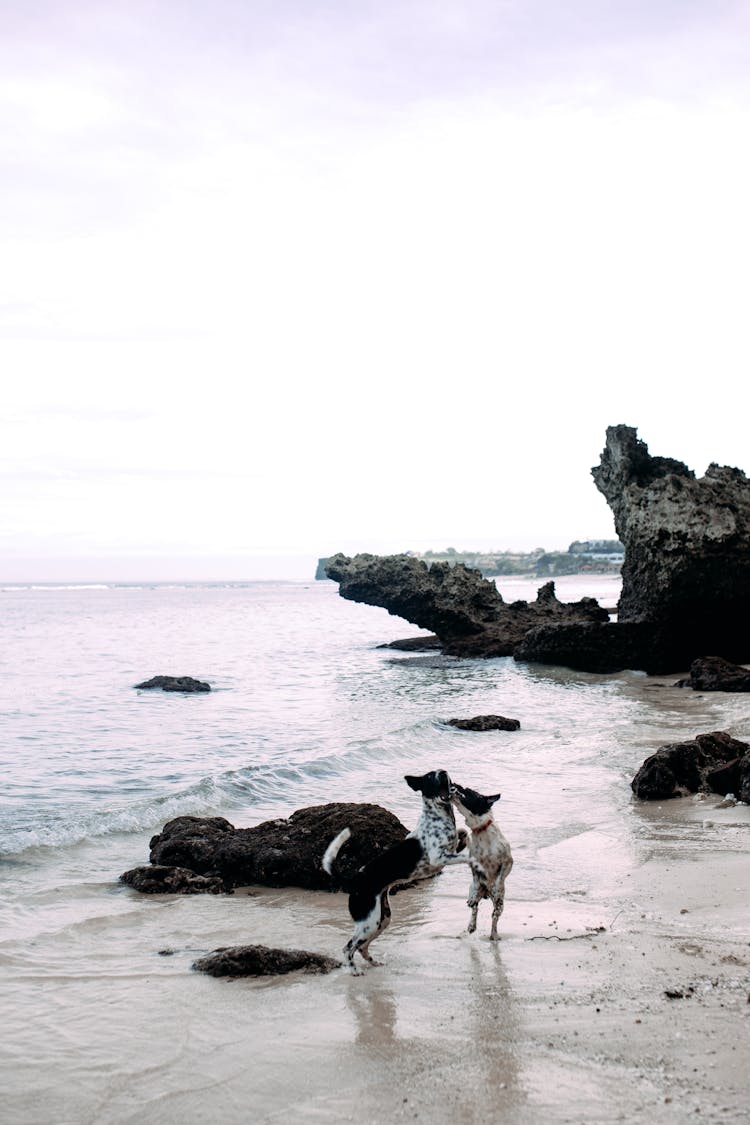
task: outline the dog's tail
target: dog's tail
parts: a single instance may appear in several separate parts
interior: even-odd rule
[[[351,830],[347,827],[342,830],[331,842],[326,849],[322,859],[322,867],[327,874],[332,875],[332,866],[338,853],[343,845],[351,837]]]

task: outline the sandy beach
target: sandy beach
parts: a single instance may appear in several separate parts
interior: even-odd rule
[[[580,882],[555,901],[519,901],[510,878],[500,944],[488,942],[489,916],[481,911],[477,935],[466,936],[465,869],[446,870],[438,879],[394,896],[394,922],[377,950],[387,964],[354,978],[344,973],[259,980],[217,980],[191,971],[196,955],[218,946],[254,942],[336,954],[350,933],[344,895],[249,887],[230,897],[147,897],[119,888],[120,913],[85,931],[93,973],[66,972],[66,952],[58,950],[59,969],[46,1020],[6,1027],[4,1119],[9,1125],[149,1122],[158,1125],[220,1120],[227,1122],[480,1122],[528,1123],[746,1121],[750,1031],[750,929],[747,909],[749,808],[688,799],[633,809],[646,822],[639,853],[610,873],[607,836],[595,831],[548,849],[549,863],[571,862],[580,869]],[[108,968],[107,928],[113,925],[132,934],[132,970],[126,971],[115,954]],[[19,1010],[19,994],[34,987],[32,949],[29,974],[8,982],[10,1010]],[[70,957],[81,963],[74,926],[66,937]],[[90,983],[109,975],[106,1006]]]

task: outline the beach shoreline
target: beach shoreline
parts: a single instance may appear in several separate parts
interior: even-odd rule
[[[260,1122],[504,1122],[515,1125],[693,1120],[744,1122],[750,938],[746,905],[750,807],[721,807],[720,797],[637,802],[629,784],[643,758],[666,744],[718,729],[748,739],[747,696],[679,690],[674,676],[655,678],[632,672],[602,676],[500,660],[392,657],[376,647],[400,628],[383,610],[343,602],[332,588],[263,585],[239,589],[28,591],[13,595],[8,630],[15,659],[5,685],[14,703],[3,748],[7,785],[0,901],[0,971],[4,1000],[0,1074],[7,1125],[178,1125]],[[491,945],[486,903],[475,936],[466,937],[468,872],[460,866],[394,897],[392,925],[373,950],[386,964],[354,979],[345,974],[218,981],[191,969],[196,960],[221,946],[260,944],[339,956],[351,930],[345,895],[251,886],[231,895],[147,896],[117,882],[120,873],[148,860],[150,838],[176,815],[222,815],[240,828],[333,800],[379,803],[412,827],[420,805],[402,777],[439,767],[480,791],[504,793],[495,813],[514,851],[499,944]],[[147,672],[169,670],[176,651],[180,667],[216,684],[211,693],[181,698],[131,690]],[[519,718],[518,732],[465,732],[446,723],[449,716],[491,713]],[[61,679],[60,668],[72,662],[79,672]]]
[[[737,1121],[747,1120],[746,1066],[750,1060],[750,937],[746,905],[750,808],[684,798],[644,812],[655,826],[629,870],[585,880],[595,868],[582,863],[582,882],[557,898],[534,901],[515,898],[511,874],[499,943],[488,942],[489,914],[480,910],[478,932],[465,935],[467,875],[461,867],[393,897],[393,923],[376,951],[387,963],[355,978],[340,969],[327,976],[216,980],[191,971],[196,956],[220,945],[258,943],[337,955],[350,930],[344,894],[247,887],[230,896],[141,896],[126,888],[115,890],[131,923],[135,957],[131,973],[113,964],[107,1007],[93,1012],[85,975],[65,973],[63,958],[50,1006],[48,1027],[14,1028],[6,1086],[6,1121],[19,1125],[41,1122],[176,1125],[208,1120],[274,1122],[422,1121],[531,1123]],[[41,1037],[55,1029],[58,1063],[69,1077],[64,1086],[35,1065]],[[579,842],[582,858],[606,847],[606,837],[590,831]],[[106,942],[100,941],[95,973],[107,975]],[[98,1067],[86,1065],[93,1027],[96,1031]],[[8,981],[10,993],[35,986],[28,978]]]

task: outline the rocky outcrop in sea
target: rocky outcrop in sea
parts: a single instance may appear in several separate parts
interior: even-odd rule
[[[535,601],[505,604],[494,583],[465,566],[434,563],[430,566],[410,556],[336,555],[328,560],[326,574],[339,583],[341,597],[379,606],[436,634],[444,653],[457,656],[502,656],[602,673],[632,668],[654,673],[675,673],[710,652],[740,664],[750,661],[750,481],[741,470],[712,463],[702,479],[679,460],[651,455],[633,427],[619,425],[607,428],[605,449],[591,475],[612,509],[618,535],[625,548],[622,589],[616,622],[591,598],[567,606],[557,600],[552,582],[541,588]]]
[[[338,582],[340,595],[346,599],[381,607],[437,635],[444,653],[456,656],[510,656],[531,629],[550,621],[587,623],[609,621],[609,614],[591,597],[575,603],[563,603],[556,598],[553,581],[541,586],[535,601],[506,603],[494,582],[483,577],[479,571],[464,566],[438,562],[431,565],[406,554],[386,556],[360,554],[353,557],[337,554],[328,560],[327,575]]]
[[[288,818],[272,820],[250,828],[236,828],[222,817],[181,816],[169,821],[150,842],[150,865],[135,868],[121,875],[119,880],[144,893],[215,893],[231,891],[233,887],[256,884],[332,890],[340,882],[351,878],[360,867],[407,835],[407,829],[392,813],[378,805],[363,803],[332,803],[299,809]],[[322,869],[321,862],[324,851],[333,838],[345,827],[350,827],[352,835],[339,854],[336,885]]]

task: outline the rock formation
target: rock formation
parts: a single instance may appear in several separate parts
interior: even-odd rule
[[[146,893],[190,893],[227,891],[242,885],[296,886],[311,889],[333,889],[334,883],[321,867],[323,852],[332,839],[346,826],[353,834],[340,853],[337,868],[338,878],[349,878],[365,863],[406,836],[407,830],[394,815],[378,805],[333,803],[296,810],[288,819],[271,820],[250,828],[236,828],[224,818],[184,816],[173,819],[150,842],[150,867],[136,868],[122,876],[121,880]],[[189,879],[189,875],[206,876],[205,880]]]
[[[623,585],[618,609],[619,621],[655,621],[672,629],[707,638],[698,645],[702,652],[718,651],[731,657],[741,636],[747,637],[750,620],[750,481],[741,470],[712,463],[700,480],[683,463],[667,458],[649,456],[647,445],[638,439],[634,428],[622,425],[609,428],[600,465],[591,471],[596,484],[609,503],[626,553],[622,569]],[[747,639],[738,646],[748,653]],[[716,637],[722,641],[718,646],[709,644]]]
[[[734,739],[725,731],[697,735],[693,740],[663,746],[644,761],[630,784],[637,797],[648,800],[661,800],[701,791],[713,792],[724,795],[732,791],[743,802],[750,802],[750,744]]]
[[[694,659],[713,652],[733,661],[750,662],[750,481],[741,470],[712,464],[700,480],[682,463],[667,457],[652,457],[634,428],[620,425],[608,428],[600,465],[591,470],[596,484],[611,506],[618,535],[625,547],[617,624],[577,629],[545,629],[528,635],[516,655],[521,659],[558,663],[590,671],[613,671],[628,667],[666,674],[689,666]]]
[[[319,974],[328,972],[341,967],[341,962],[320,954],[303,950],[273,948],[260,945],[249,945],[220,949],[194,962],[192,968],[217,977],[237,978],[245,976],[280,975],[295,971]]]
[[[328,560],[326,573],[339,583],[341,596],[384,608],[436,634],[445,653],[458,656],[513,656],[520,660],[564,665],[585,671],[610,672],[631,668],[659,674],[679,671],[710,652],[739,663],[750,663],[750,481],[740,469],[711,464],[700,480],[680,461],[651,455],[633,427],[619,425],[608,428],[600,465],[591,470],[595,482],[613,511],[617,533],[625,549],[617,623],[610,623],[608,614],[592,598],[566,605],[556,599],[552,582],[540,588],[536,601],[505,604],[494,583],[464,565],[435,562],[431,566],[410,556],[336,555]]]
[[[636,429],[622,425],[609,428],[600,465],[592,471],[595,482],[613,511],[617,532],[625,548],[618,616],[620,622],[646,622],[658,627],[661,640],[686,667],[694,658],[714,652],[730,660],[750,660],[750,481],[741,470],[712,463],[700,480],[680,461],[649,455],[647,446],[637,438]]]
[[[562,603],[555,596],[554,583],[550,582],[541,587],[535,601],[506,603],[493,581],[484,578],[480,572],[464,566],[438,562],[430,565],[409,555],[380,556],[361,554],[350,558],[339,553],[328,560],[327,575],[339,583],[340,595],[347,599],[381,607],[437,635],[444,653],[459,656],[510,656],[530,629],[551,621],[563,623],[609,621],[608,613],[591,597],[575,603]]]
[[[691,688],[696,691],[711,692],[717,691],[734,693],[750,692],[750,670],[719,657],[705,657],[694,661],[691,665],[688,678],[678,681],[678,686]]]

